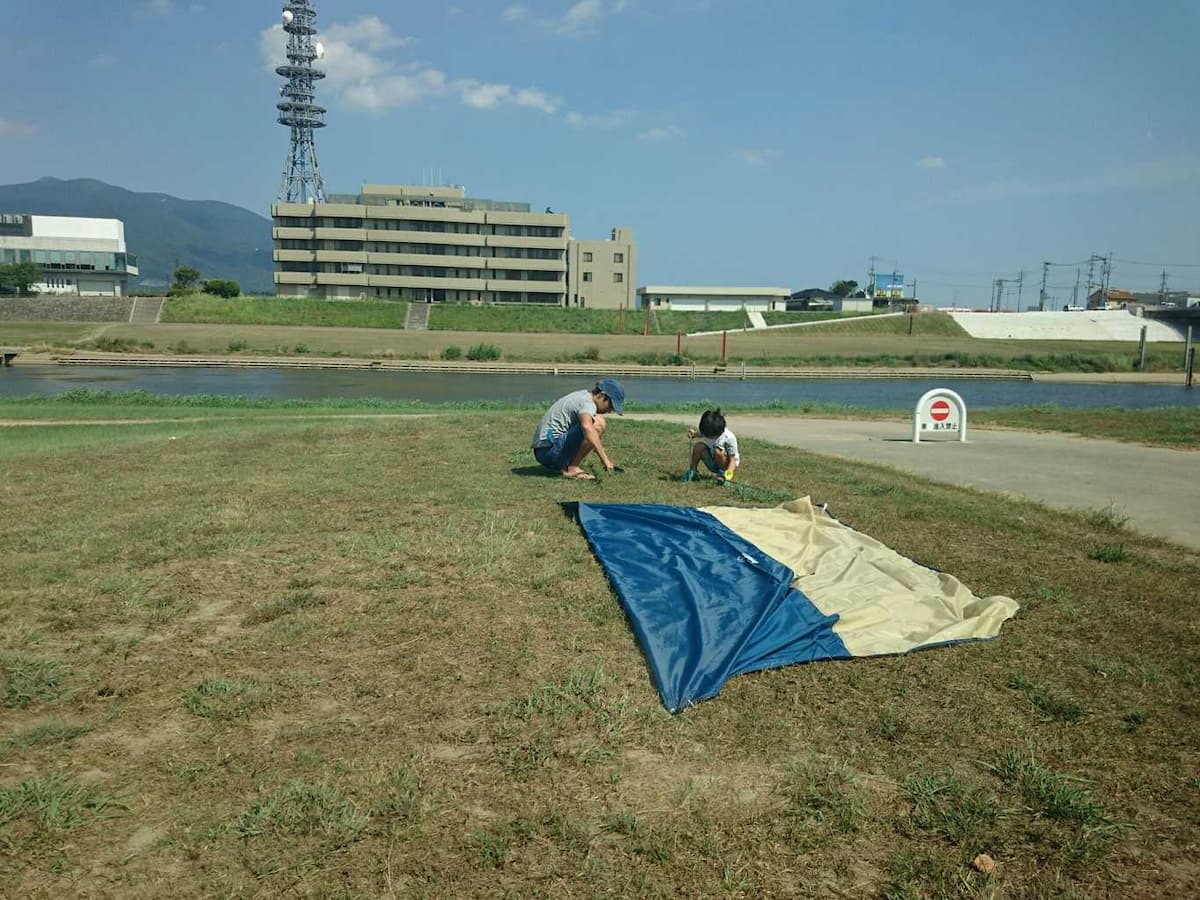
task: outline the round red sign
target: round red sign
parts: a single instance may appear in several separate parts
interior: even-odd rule
[[[930,406],[930,415],[933,420],[940,422],[946,420],[950,414],[950,405],[946,400],[938,399],[933,402]]]

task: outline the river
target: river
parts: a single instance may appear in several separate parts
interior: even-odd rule
[[[587,376],[513,375],[355,370],[69,366],[29,364],[0,369],[0,397],[51,395],[78,388],[117,391],[143,390],[168,396],[205,394],[283,399],[374,398],[444,403],[490,400],[544,405],[571,390],[590,386]],[[1095,384],[942,378],[938,379],[763,379],[626,377],[622,379],[632,406],[696,402],[731,405],[760,405],[775,401],[791,404],[816,403],[888,409],[911,409],[924,391],[946,387],[960,394],[969,408],[979,409],[1012,406],[1051,405],[1072,408],[1103,407],[1146,408],[1169,406],[1200,407],[1200,390],[1161,384]]]

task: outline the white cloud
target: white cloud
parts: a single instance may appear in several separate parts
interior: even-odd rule
[[[142,14],[158,17],[165,17],[171,14],[173,5],[171,0],[141,0],[138,5],[138,9]]]
[[[412,38],[394,34],[389,26],[376,16],[365,16],[346,24],[334,24],[322,31],[320,36],[327,47],[333,42],[364,46],[368,51],[375,52],[394,47],[403,47],[412,43]]]
[[[734,156],[744,164],[751,167],[764,167],[769,164],[772,160],[778,156],[777,150],[769,149],[754,149],[742,148],[734,151]]]
[[[89,60],[89,66],[99,68],[111,66],[118,62],[118,57],[110,53],[101,53]]]
[[[325,48],[325,56],[317,66],[328,76],[318,87],[319,94],[347,108],[378,113],[413,104],[429,98],[456,95],[463,104],[474,109],[489,110],[504,106],[518,106],[553,114],[561,105],[561,101],[543,90],[531,87],[516,88],[508,84],[486,83],[470,78],[451,79],[443,72],[427,63],[400,64],[388,51],[409,46],[414,39],[396,33],[377,16],[366,16],[347,23],[334,23],[318,35]],[[287,36],[280,24],[264,30],[260,36],[260,53],[265,65],[272,70],[286,61]]]
[[[483,84],[470,80],[462,80],[456,84],[464,103],[468,106],[478,109],[493,109],[502,103],[511,99],[512,92],[510,85],[500,84]]]
[[[394,74],[371,80],[364,80],[348,86],[342,91],[341,98],[345,105],[350,108],[379,113],[395,108],[414,104],[426,98],[446,94],[447,82],[444,73],[432,68],[424,68],[412,74]]]
[[[534,19],[529,6],[523,3],[512,3],[505,7],[502,13],[502,20],[510,23],[525,22],[533,22],[540,27],[557,34],[576,37],[591,33],[602,23],[605,18],[625,12],[631,6],[631,0],[577,0],[560,15],[554,17]]]
[[[17,138],[32,137],[38,133],[38,126],[35,124],[0,118],[0,138],[13,137]]]
[[[526,88],[517,90],[512,100],[516,105],[536,109],[546,113],[554,113],[561,105],[561,100],[538,89]]]
[[[922,168],[930,170],[943,169],[946,164],[944,158],[939,156],[924,156],[917,161],[917,165]]]
[[[611,129],[621,127],[628,123],[633,116],[633,111],[625,109],[617,109],[605,113],[589,114],[574,112],[566,113],[565,120],[574,127],[582,128]]]
[[[649,142],[660,142],[683,137],[685,133],[683,129],[675,125],[660,126],[653,127],[638,134],[638,139]]]
[[[603,14],[605,10],[601,0],[579,0],[573,6],[569,8],[562,18],[561,23],[563,30],[572,33],[588,28],[596,22]]]

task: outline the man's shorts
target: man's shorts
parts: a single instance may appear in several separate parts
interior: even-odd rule
[[[567,468],[583,443],[584,434],[580,425],[577,421],[564,433],[556,437],[552,444],[534,448],[533,452],[536,460],[542,465],[548,469],[561,472]]]

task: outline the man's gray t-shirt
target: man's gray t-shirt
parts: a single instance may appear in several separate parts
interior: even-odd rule
[[[532,437],[532,447],[535,449],[553,444],[556,438],[568,431],[577,421],[580,413],[585,412],[595,416],[597,409],[590,390],[584,389],[566,395],[558,400],[546,411]]]

